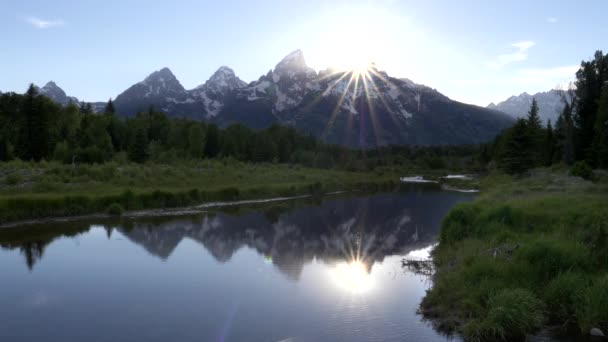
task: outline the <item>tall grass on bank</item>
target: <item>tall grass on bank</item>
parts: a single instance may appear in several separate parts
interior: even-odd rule
[[[519,340],[546,324],[574,327],[587,334],[593,326],[608,332],[608,193],[605,182],[594,184],[556,172],[545,172],[522,180],[503,176],[491,177],[482,182],[482,195],[473,202],[461,204],[452,209],[441,224],[440,243],[432,254],[438,270],[433,287],[422,302],[422,311],[441,317],[451,317],[465,337],[473,341],[498,340]]]
[[[82,165],[74,166],[55,163],[37,163],[13,162],[0,164],[0,223],[20,220],[79,215],[104,212],[116,215],[119,207],[125,210],[136,210],[158,208],[175,208],[216,201],[227,201],[316,194],[341,190],[372,190],[382,186],[395,186],[400,173],[390,169],[381,169],[370,172],[356,172],[302,168],[297,166],[270,164],[248,164],[231,160],[215,161],[186,162],[174,165],[148,164],[142,165],[109,163],[101,165]]]

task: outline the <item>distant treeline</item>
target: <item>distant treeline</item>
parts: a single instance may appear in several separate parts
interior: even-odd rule
[[[256,131],[239,124],[232,125],[222,129],[213,124],[185,119],[172,119],[151,107],[147,112],[142,112],[132,118],[124,119],[117,114],[111,99],[107,104],[103,114],[94,114],[90,104],[72,104],[62,107],[37,93],[36,87],[31,85],[25,94],[6,93],[0,96],[0,161],[19,159],[28,161],[55,160],[67,163],[101,163],[118,159],[141,163],[148,161],[168,163],[186,159],[221,158],[233,158],[241,161],[256,162],[293,163],[311,167],[328,168],[336,167],[357,170],[368,170],[380,165],[401,165],[411,163],[434,169],[468,165],[478,151],[478,146],[441,146],[437,147],[391,146],[365,150],[355,150],[339,146],[324,144],[313,136],[301,134],[289,127],[273,126],[261,131]]]
[[[493,143],[482,146],[480,153],[482,163],[496,162],[497,166],[508,173],[518,174],[536,166],[549,166],[555,163],[577,164],[580,169],[588,169],[594,167],[608,168],[608,55],[603,55],[602,51],[597,51],[591,61],[583,61],[576,75],[575,85],[561,95],[564,107],[555,123],[549,121],[544,128],[538,116],[539,107],[534,99],[526,119],[519,119],[514,126],[502,132]]]

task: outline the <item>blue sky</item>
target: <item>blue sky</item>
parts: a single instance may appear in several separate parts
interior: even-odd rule
[[[168,66],[187,89],[200,85],[220,66],[227,65],[234,69],[239,77],[248,82],[271,70],[287,53],[302,48],[308,64],[318,70],[341,64],[355,56],[366,56],[394,77],[404,77],[437,89],[453,99],[485,106],[491,101],[501,101],[514,94],[547,90],[570,80],[581,60],[590,58],[597,49],[608,51],[607,1],[466,1],[402,1],[392,0],[364,1],[318,0],[296,1],[202,1],[160,1],[144,0],[102,1],[0,0],[0,47],[0,91],[24,91],[30,82],[42,85],[52,79],[69,94],[87,101],[105,101],[164,66]]]

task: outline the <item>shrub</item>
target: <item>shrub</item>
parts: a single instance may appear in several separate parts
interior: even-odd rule
[[[452,243],[466,238],[472,234],[474,227],[474,222],[478,214],[479,210],[474,204],[464,203],[454,207],[443,220],[440,235],[440,243]]]
[[[496,340],[502,341],[516,339],[522,339],[528,334],[542,327],[543,321],[543,309],[542,302],[532,294],[529,290],[523,289],[505,289],[490,298],[488,302],[488,312],[484,317],[472,321],[465,326],[464,333],[467,339],[475,341]]]
[[[65,141],[61,141],[63,142],[58,142],[55,146],[53,153],[53,159],[60,162],[64,163],[68,163],[71,162],[71,155],[69,147],[67,142]]]
[[[441,158],[439,157],[430,157],[425,159],[425,164],[432,170],[443,169],[447,168],[446,162]]]
[[[53,182],[47,179],[42,179],[42,180],[34,184],[32,190],[39,193],[52,192],[58,190],[58,185]]]
[[[544,291],[542,296],[548,310],[549,317],[556,322],[565,322],[572,318],[575,313],[576,307],[582,299],[583,293],[585,286],[585,279],[581,274],[572,272],[567,272],[557,275],[548,285]]]
[[[21,182],[22,179],[20,175],[15,173],[8,175],[5,179],[5,183],[10,186],[12,186],[16,185]]]
[[[116,216],[121,216],[124,211],[124,209],[120,204],[116,203],[111,203],[113,204],[109,205],[106,211],[109,215]]]
[[[584,161],[579,161],[574,164],[569,173],[571,176],[580,177],[586,180],[593,180],[593,171],[591,167]]]

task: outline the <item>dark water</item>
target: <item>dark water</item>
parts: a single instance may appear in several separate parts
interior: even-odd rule
[[[413,188],[405,192],[368,195],[354,194],[214,210],[194,217],[160,218],[125,218],[115,221],[64,223],[2,230],[0,236],[0,341],[441,341],[446,340],[415,312],[429,284],[428,279],[402,269],[402,257],[423,255],[434,242],[442,218],[454,204],[471,199],[471,195]]]

